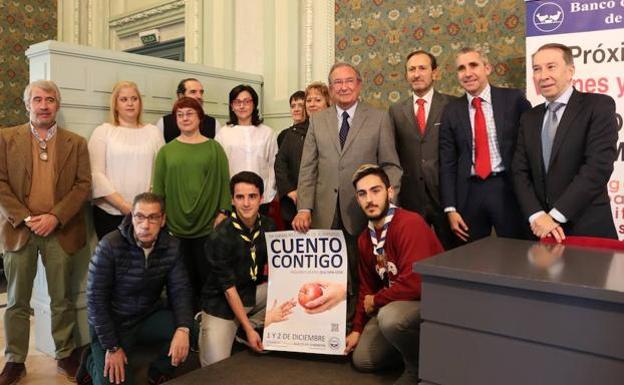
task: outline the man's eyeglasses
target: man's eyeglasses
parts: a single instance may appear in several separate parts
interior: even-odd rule
[[[355,78],[349,78],[345,79],[338,79],[332,80],[331,85],[335,87],[341,87],[343,84],[348,86],[352,86],[356,83],[357,79]]]
[[[139,213],[135,213],[137,214],[133,214],[133,216],[134,220],[138,223],[142,223],[146,221],[146,220],[151,224],[159,224],[162,219],[162,215],[160,214],[151,214],[147,216],[144,215]]]
[[[249,98],[241,100],[236,99],[232,101],[232,105],[235,107],[241,107],[247,105],[252,105],[253,103],[253,99]]]

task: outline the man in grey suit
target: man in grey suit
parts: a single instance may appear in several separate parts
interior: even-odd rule
[[[457,238],[451,230],[439,198],[438,157],[438,132],[444,107],[453,97],[433,90],[434,80],[440,78],[436,58],[431,54],[422,50],[412,51],[407,57],[405,77],[412,89],[413,94],[390,107],[389,112],[396,139],[396,147],[403,173],[399,201],[401,207],[418,213],[435,229],[436,234],[446,250],[458,246]]]
[[[393,186],[398,190],[402,172],[399,163],[394,141],[394,133],[391,128],[388,114],[358,101],[362,80],[359,71],[348,63],[337,63],[331,68],[328,79],[333,106],[312,115],[304,145],[298,183],[298,213],[291,224],[296,231],[305,232],[310,228],[325,229],[342,229],[347,242],[349,262],[349,274],[348,321],[354,313],[357,291],[357,268],[358,262],[357,237],[366,226],[367,219],[356,201],[351,183],[351,176],[362,163],[373,163],[381,165],[388,175]]]

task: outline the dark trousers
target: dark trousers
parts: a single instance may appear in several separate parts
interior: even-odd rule
[[[444,250],[449,250],[461,245],[461,241],[453,232],[450,227],[447,215],[439,204],[429,196],[427,196],[422,215],[425,220],[434,230],[437,237],[442,244]],[[429,195],[428,190],[427,193]]]
[[[176,328],[173,313],[169,310],[161,310],[154,313],[129,330],[121,331],[117,333],[119,344],[128,358],[128,363],[125,367],[125,384],[136,384],[137,382],[134,376],[133,353],[137,345],[145,345],[149,347],[154,347],[154,351],[158,352],[158,356],[150,365],[150,369],[172,376],[175,369],[171,364],[171,358],[167,356],[172,338]],[[91,354],[88,358],[86,364],[87,369],[91,376],[94,385],[101,385],[110,384],[109,380],[103,376],[106,351],[101,345],[92,326],[90,330],[92,339],[91,346]]]
[[[332,226],[332,229],[342,230],[346,242],[348,263],[347,278],[347,313],[346,324],[347,330],[351,330],[352,322],[354,317],[358,299],[359,283],[358,267],[359,257],[358,245],[357,241],[359,234],[353,235],[346,230],[342,221],[340,210],[339,199],[338,201]]]
[[[528,223],[524,221],[513,191],[511,185],[503,173],[495,176],[491,176],[484,180],[476,177],[471,177],[467,204],[465,210],[460,213],[469,229],[470,241],[474,241],[491,235],[493,227],[497,236],[521,239],[528,239]]]
[[[192,302],[194,314],[200,311],[200,302],[201,292],[204,282],[204,280],[208,273],[208,268],[206,259],[204,246],[208,237],[190,238],[185,238],[177,237],[180,241],[180,252],[185,263],[188,272],[193,294]]]
[[[123,215],[112,215],[94,205],[92,206],[94,226],[98,240],[102,239],[105,235],[117,229],[117,228],[122,221],[124,217]]]
[[[286,230],[292,230],[292,222],[297,213],[297,208],[292,199],[287,196],[285,196],[280,199],[280,211],[283,222]]]

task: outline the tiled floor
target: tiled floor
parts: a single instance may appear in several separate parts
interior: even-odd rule
[[[62,385],[73,384],[69,381],[64,377],[56,372],[56,361],[52,358],[36,350],[34,344],[34,318],[31,317],[30,340],[29,354],[26,363],[27,376],[18,383],[21,385]],[[0,344],[4,351],[4,319],[5,307],[0,310]],[[0,295],[0,304],[6,304],[6,292]],[[0,370],[5,366],[4,355],[0,359]]]

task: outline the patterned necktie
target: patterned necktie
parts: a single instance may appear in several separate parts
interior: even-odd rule
[[[482,98],[477,97],[472,100],[472,104],[475,109],[474,123],[475,157],[475,174],[482,179],[486,179],[491,173],[491,162],[489,145],[487,132],[485,118],[481,105],[482,105]]]
[[[550,162],[550,158],[554,139],[558,125],[557,111],[566,104],[555,102],[553,102],[548,104],[541,135],[543,159],[545,171],[548,171]]]
[[[373,247],[373,253],[376,257],[377,262],[376,269],[385,286],[389,286],[388,275],[388,267],[387,258],[384,249],[388,228],[393,218],[396,206],[390,202],[388,210],[385,216],[379,240],[377,237],[375,228],[373,222],[369,219],[368,226],[369,233]],[[383,268],[383,274],[381,271],[379,268]]]
[[[342,112],[342,118],[343,118],[340,129],[339,133],[339,137],[341,148],[341,150],[344,146],[349,130],[349,125],[348,121],[349,115],[347,111]]]
[[[425,115],[425,109],[424,105],[426,101],[424,99],[420,98],[415,101],[416,102],[418,106],[416,114],[416,117],[418,124],[420,130],[421,136],[424,136],[426,124]]]

